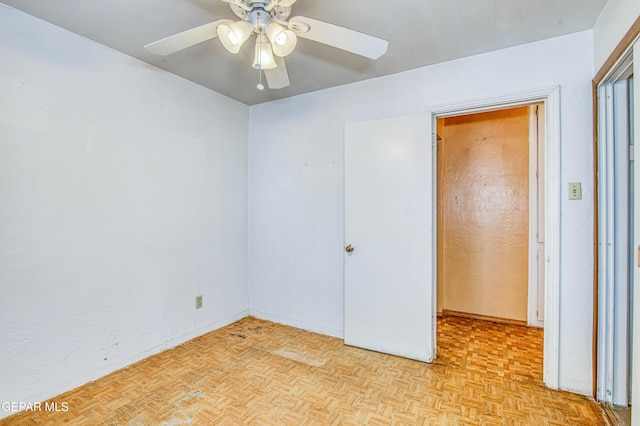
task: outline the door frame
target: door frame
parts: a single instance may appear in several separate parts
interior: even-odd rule
[[[434,198],[437,193],[437,181],[436,177],[437,167],[437,119],[460,115],[521,106],[537,103],[544,103],[545,134],[544,141],[545,167],[544,178],[545,268],[544,276],[545,293],[543,373],[544,383],[550,388],[559,389],[559,327],[560,239],[560,204],[561,200],[560,179],[560,86],[553,86],[528,91],[470,100],[447,105],[426,107],[426,111],[432,117],[429,122],[432,137],[433,163],[433,190]],[[433,348],[436,348],[436,321],[435,317],[437,296],[437,284],[434,270],[434,278],[432,282],[433,314]],[[434,265],[438,263],[436,245],[438,231],[435,223],[437,205],[434,199],[433,206],[433,243]]]
[[[596,190],[594,198],[594,206],[595,216],[593,233],[594,237],[594,295],[593,356],[592,395],[597,401],[598,397],[598,362],[598,344],[600,337],[598,332],[599,314],[600,272],[598,267],[600,262],[599,255],[599,211],[600,195],[598,189],[598,155],[600,143],[599,138],[600,123],[599,98],[598,94],[600,86],[607,80],[629,53],[633,55],[633,61],[640,57],[640,15],[624,35],[597,72],[592,81],[593,117],[594,184]],[[640,174],[636,168],[634,189],[635,193],[634,224],[634,246],[640,246],[640,196]],[[640,356],[640,351],[633,349],[640,347],[640,315],[634,315],[633,333],[631,337],[631,344],[633,353],[632,363],[639,364]],[[633,369],[631,381],[631,388],[640,389],[640,375],[637,369]],[[638,100],[640,93],[640,79],[634,77],[634,85],[635,105],[640,104]],[[640,262],[637,266],[635,258],[632,262],[634,273],[634,283],[640,282]],[[634,292],[631,310],[636,313],[636,307],[640,305],[640,292]],[[640,405],[640,392],[632,392],[632,405]],[[640,122],[640,108],[634,108],[635,116],[630,118],[636,123]],[[635,141],[640,140],[640,126],[635,126]],[[632,425],[640,424],[639,416],[632,416]]]
[[[597,361],[596,400],[620,406],[628,405],[630,360],[628,356],[631,345],[629,323],[632,291],[626,285],[631,277],[633,256],[627,252],[633,242],[627,240],[630,230],[627,216],[631,211],[629,203],[632,197],[627,195],[632,187],[628,179],[630,154],[628,145],[619,145],[619,127],[628,128],[627,118],[621,117],[618,111],[631,112],[624,107],[630,107],[628,95],[630,75],[633,69],[633,53],[629,50],[621,59],[615,70],[597,85],[598,139],[596,158],[598,166],[596,176],[598,199],[597,211],[598,247],[596,258],[598,274],[597,313]],[[625,88],[621,94],[620,87]]]

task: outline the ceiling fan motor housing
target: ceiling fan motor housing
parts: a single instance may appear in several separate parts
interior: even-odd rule
[[[268,26],[272,19],[271,15],[262,8],[259,7],[249,12],[247,20],[252,23],[254,28],[254,32],[262,32]]]
[[[267,1],[263,0],[240,0],[240,4],[232,2],[229,3],[231,9],[235,15],[242,19],[246,19],[251,13],[253,11],[260,9],[264,10],[274,18],[278,20],[285,20],[291,15],[291,5],[296,1],[280,0],[271,0]]]

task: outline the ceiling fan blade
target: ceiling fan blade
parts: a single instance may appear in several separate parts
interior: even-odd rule
[[[250,11],[251,9],[251,7],[246,4],[243,0],[220,0],[227,3],[233,4],[245,10]]]
[[[290,81],[288,75],[284,58],[275,56],[276,68],[264,70],[264,72],[268,85],[269,89],[280,89],[286,87],[290,85]]]
[[[290,28],[295,32],[297,36],[325,44],[360,55],[373,59],[377,59],[387,52],[388,45],[388,41],[369,35],[325,22],[305,17],[299,16],[290,19]],[[308,31],[304,31],[308,27]]]
[[[179,33],[162,39],[144,46],[149,52],[159,55],[165,56],[176,52],[202,42],[218,37],[217,29],[219,25],[233,23],[233,20],[223,19],[217,21],[202,25]]]

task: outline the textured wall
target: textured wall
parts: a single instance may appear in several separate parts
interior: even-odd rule
[[[0,401],[40,401],[82,384],[242,316],[247,313],[247,143],[248,107],[0,4],[0,270]],[[195,311],[193,298],[200,293],[204,298],[204,308]]]
[[[511,109],[446,118],[442,135],[442,156],[443,162],[442,179],[443,283],[443,309],[453,311],[505,319],[527,321],[529,204],[529,107]]]

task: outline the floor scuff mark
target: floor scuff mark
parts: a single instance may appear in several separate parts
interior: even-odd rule
[[[176,410],[168,420],[161,425],[166,426],[178,426],[195,424],[192,418],[192,415],[198,412],[200,408],[198,403],[191,403],[188,407],[184,407],[184,404],[201,397],[206,394],[200,390],[194,390],[189,392],[183,397],[181,399],[174,403]]]
[[[311,366],[316,367],[320,367],[325,365],[325,360],[316,358],[309,354],[303,354],[284,348],[273,351],[274,354]]]

